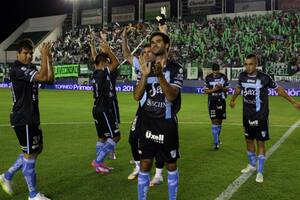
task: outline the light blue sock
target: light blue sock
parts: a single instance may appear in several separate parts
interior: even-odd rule
[[[21,153],[15,162],[8,170],[5,174],[5,178],[10,181],[12,180],[13,176],[16,172],[22,168],[23,162],[23,152],[22,155]]]
[[[177,199],[178,183],[179,179],[179,175],[178,170],[174,171],[171,171],[173,172],[168,171],[168,186],[169,196],[169,200],[175,200]]]
[[[213,124],[211,129],[214,141],[214,144],[218,144],[219,140],[218,135],[218,125],[215,125]]]
[[[111,138],[108,138],[104,145],[98,154],[96,160],[97,163],[101,163],[105,160],[104,159],[108,152],[109,152],[113,151],[116,144]]]
[[[138,200],[146,200],[147,198],[147,194],[150,182],[150,176],[149,172],[140,172],[138,175]]]
[[[98,141],[97,140],[96,147],[96,155],[98,155],[105,143]]]
[[[256,166],[256,153],[254,152],[247,151],[248,160],[250,165],[254,167]]]
[[[35,164],[36,160],[35,159],[23,158],[23,165],[22,169],[23,175],[27,184],[29,192],[29,197],[31,198],[35,197],[38,192],[37,193],[36,186],[36,181]]]
[[[263,173],[264,166],[265,160],[266,159],[264,155],[260,154],[259,156],[258,154],[258,171],[257,169],[258,173]]]
[[[221,132],[222,126],[222,125],[217,125],[218,127],[218,135],[219,137]]]

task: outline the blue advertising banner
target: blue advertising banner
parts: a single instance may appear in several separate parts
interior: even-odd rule
[[[40,85],[40,88],[48,89],[67,90],[77,90],[88,91],[92,91],[92,86],[90,85],[70,84],[55,84],[53,85]],[[119,92],[133,92],[135,84],[135,82],[131,82],[127,83],[117,83],[116,86],[116,91]],[[204,87],[186,86],[182,87],[182,92],[185,93],[204,94]],[[300,88],[286,88],[286,92],[287,92],[289,96],[300,96]],[[278,96],[278,93],[273,89],[269,89],[269,96]],[[9,88],[11,84],[7,83],[0,83],[0,88]],[[228,92],[228,94],[233,94],[234,92],[234,88],[230,88]]]

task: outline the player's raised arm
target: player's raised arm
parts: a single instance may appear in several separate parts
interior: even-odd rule
[[[112,50],[107,41],[103,40],[102,40],[100,48],[101,48],[101,52],[102,52],[108,55],[109,59],[110,59],[109,66],[108,66],[110,71],[112,72],[116,70],[119,65],[120,64],[118,59],[112,51]]]
[[[48,83],[53,84],[55,79],[53,64],[53,59],[51,49],[50,50],[48,56],[48,63],[49,61],[48,70]]]
[[[133,92],[134,99],[137,101],[138,101],[143,97],[145,89],[147,83],[147,79],[150,73],[151,69],[150,63],[147,63],[145,60],[145,54],[143,54],[139,56],[139,59],[140,71],[138,75],[138,81],[136,86]]]
[[[236,85],[235,91],[231,99],[230,103],[230,107],[233,108],[235,107],[236,103],[237,102],[235,102],[237,98],[240,94],[241,93],[241,89],[239,85],[237,87]]]
[[[128,45],[128,27],[125,27],[122,33],[122,53],[125,59],[131,64],[133,64],[133,55],[132,55]]]
[[[51,77],[48,76],[48,71],[50,63],[49,62],[49,53],[50,55],[51,44],[49,43],[43,43],[39,50],[41,55],[41,68],[35,75],[33,80],[37,82],[47,82],[51,81]],[[50,73],[51,75],[51,72]]]
[[[166,60],[164,57],[163,59],[159,61],[158,59],[156,63],[155,64],[155,68],[154,72],[156,75],[159,81],[161,87],[167,100],[171,102],[175,100],[177,97],[180,91],[180,89],[176,86],[172,85],[169,83],[167,81],[164,76],[163,71],[163,65],[166,65]]]
[[[281,96],[291,103],[296,109],[300,110],[300,103],[296,101],[296,100],[289,96],[283,87],[279,86],[276,88],[276,90],[280,96]]]
[[[90,34],[91,39],[89,43],[90,49],[91,49],[91,53],[93,61],[95,61],[97,54],[96,48],[95,45],[95,38],[93,33]]]

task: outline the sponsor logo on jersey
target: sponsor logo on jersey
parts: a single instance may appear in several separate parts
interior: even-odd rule
[[[147,106],[152,107],[161,108],[165,108],[166,107],[166,103],[164,102],[152,101],[151,99],[147,99]]]
[[[135,131],[136,127],[137,116],[136,116],[133,121],[132,123],[131,130],[131,131]]]
[[[154,134],[149,130],[147,130],[146,133],[146,139],[149,139],[156,143],[158,143],[163,144],[164,142],[164,135],[162,134]]]
[[[257,95],[257,93],[255,89],[249,89],[245,88],[242,92],[242,95],[245,97],[251,95],[249,96],[253,96]]]
[[[151,88],[149,92],[149,95],[152,97],[156,96],[158,94],[163,94],[163,93],[162,89],[160,85],[157,84],[159,83],[153,82],[151,86]]]
[[[256,80],[251,79],[247,79],[247,82],[250,83],[256,83]]]
[[[253,120],[248,120],[249,125],[252,126],[258,126],[258,120],[255,120],[251,121]]]

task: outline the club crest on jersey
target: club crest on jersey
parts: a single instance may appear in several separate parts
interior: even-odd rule
[[[171,152],[170,150],[170,154],[172,158],[176,158],[177,152],[176,150],[172,150]]]
[[[27,69],[27,68],[23,66],[24,67],[21,67],[22,72],[23,71],[26,71]]]

